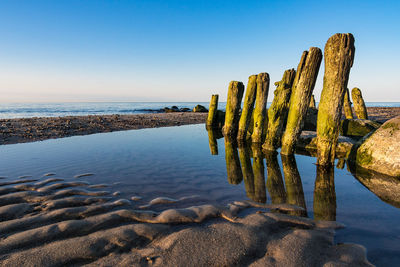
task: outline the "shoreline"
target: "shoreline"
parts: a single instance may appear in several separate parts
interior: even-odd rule
[[[77,116],[55,117],[20,118],[16,119],[0,119],[0,145],[22,143],[30,142],[81,135],[127,130],[187,125],[204,123],[208,113],[178,112],[172,113],[137,114],[131,115],[99,115]]]
[[[0,145],[22,143],[30,142],[81,135],[127,130],[176,126],[205,123],[207,117],[207,113],[188,112],[173,112],[171,113],[153,113],[125,115],[98,115],[76,116],[54,117],[14,118],[16,119],[0,119]],[[369,120],[374,120],[382,123],[389,119],[400,115],[400,107],[367,107]]]

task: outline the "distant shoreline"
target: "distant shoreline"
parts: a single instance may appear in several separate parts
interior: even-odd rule
[[[156,113],[124,115],[98,115],[76,116],[54,117],[23,118],[11,119],[0,119],[0,144],[11,144],[31,142],[66,137],[116,131],[149,128],[177,126],[192,124],[201,124],[205,122],[208,113],[180,112],[174,112],[172,113]],[[400,115],[400,107],[367,107],[369,119],[383,123],[387,120]]]

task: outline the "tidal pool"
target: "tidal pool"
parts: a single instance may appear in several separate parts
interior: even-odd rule
[[[84,181],[95,184],[105,184],[111,192],[117,192],[114,197],[123,198],[139,197],[136,205],[144,205],[156,197],[165,197],[184,200],[173,203],[157,205],[151,208],[160,210],[172,207],[185,207],[205,203],[226,204],[232,201],[248,199],[264,203],[288,203],[303,207],[305,211],[297,211],[292,214],[313,218],[317,220],[335,220],[344,224],[345,228],[337,231],[336,243],[357,243],[365,246],[368,251],[368,260],[379,266],[400,263],[400,189],[400,180],[370,176],[354,176],[348,171],[345,162],[337,162],[339,166],[329,171],[317,168],[315,158],[302,155],[291,157],[282,157],[276,153],[265,154],[253,147],[239,147],[222,138],[218,133],[205,131],[204,125],[190,125],[186,126],[126,131],[73,137],[30,143],[0,146],[0,183],[17,180],[24,176],[41,177],[47,173],[54,173],[54,177],[59,177],[71,181]],[[76,178],[80,174],[94,174]]]

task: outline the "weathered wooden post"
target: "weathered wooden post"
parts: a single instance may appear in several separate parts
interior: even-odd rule
[[[356,88],[353,88],[351,93],[355,112],[358,119],[368,119],[367,111],[364,100],[363,99],[362,94],[360,89],[355,87]]]
[[[278,153],[275,151],[266,151],[265,154],[267,170],[267,177],[266,186],[268,191],[270,195],[272,204],[279,204],[286,203],[286,192],[284,186],[283,179],[277,157]]]
[[[296,163],[294,155],[281,155],[282,163],[283,170],[286,188],[287,202],[288,204],[292,204],[304,208],[304,210],[290,212],[291,215],[301,216],[306,217],[307,213],[305,200],[303,188],[301,179]]]
[[[257,75],[251,75],[248,80],[244,102],[241,116],[239,122],[239,126],[237,138],[238,141],[242,141],[246,140],[247,131],[248,131],[254,107],[254,103],[256,98],[257,80]]]
[[[253,157],[253,162],[254,184],[254,198],[253,200],[260,203],[265,203],[266,201],[266,194],[265,179],[264,164],[263,160],[264,160],[262,152],[260,147],[258,146],[252,145]]]
[[[343,104],[343,108],[345,115],[346,119],[353,119],[353,115],[352,111],[350,98],[349,95],[349,90],[347,87],[346,89]]]
[[[252,136],[252,143],[262,143],[265,136],[266,128],[265,122],[266,118],[266,107],[268,95],[270,78],[268,73],[260,73],[257,77],[257,88],[255,105],[254,112],[254,124]]]
[[[317,123],[317,165],[329,165],[334,163],[335,155],[335,150],[339,134],[339,126],[341,118],[342,107],[345,93],[347,86],[349,75],[353,62],[355,49],[354,46],[354,38],[352,34],[336,34],[330,37],[327,42],[325,47],[324,54],[325,70],[323,82],[323,87],[320,100]]]
[[[225,136],[225,156],[228,182],[231,184],[239,184],[243,179],[237,148],[236,143],[235,145],[236,140],[230,140],[230,138]]]
[[[265,141],[262,147],[266,150],[274,151],[281,146],[281,139],[284,129],[286,125],[289,108],[289,104],[293,82],[295,77],[296,71],[293,69],[289,69],[284,72],[283,76],[281,81],[274,83],[277,87],[274,92],[274,97],[270,107],[268,110],[268,124]]]
[[[334,167],[325,168],[324,166],[317,166],[317,174],[315,182],[313,207],[314,215],[314,220],[332,221],[336,221],[336,197],[334,179]]]
[[[225,119],[225,123],[223,129],[223,133],[225,137],[236,138],[237,133],[238,129],[239,115],[239,111],[241,107],[241,103],[244,91],[244,86],[242,82],[235,81],[231,81],[229,85],[228,91],[228,95],[226,107]]]
[[[316,103],[314,95],[312,93],[309,106],[311,108],[316,108]]]
[[[254,199],[254,177],[251,160],[251,154],[250,147],[246,145],[240,145],[239,148],[239,157],[242,171],[246,193],[246,194],[250,199]]]
[[[206,123],[207,128],[208,127],[214,127],[217,125],[218,121],[217,115],[218,105],[218,94],[214,94],[216,95],[212,95],[209,107],[208,115]]]
[[[318,74],[319,69],[322,58],[322,53],[320,49],[315,47],[311,47],[308,52],[304,51],[297,69],[295,79],[293,83],[286,129],[282,139],[282,145],[281,154],[289,155],[294,153],[296,144],[301,132],[310,102],[311,95],[313,91]]]

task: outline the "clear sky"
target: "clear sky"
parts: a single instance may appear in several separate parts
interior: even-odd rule
[[[272,82],[279,81],[285,69],[296,68],[302,52],[312,46],[323,48],[328,38],[336,32],[354,33],[356,46],[355,61],[350,74],[349,89],[356,86],[362,89],[365,101],[400,101],[399,86],[400,66],[400,1],[266,1],[211,0],[207,1],[152,1],[48,0],[0,0],[0,102],[81,101],[209,101],[211,93],[219,93],[221,100],[225,100],[229,81],[238,79],[246,84],[249,75],[267,71],[271,78],[269,101],[272,101],[274,87]],[[318,101],[320,96],[324,69],[322,64],[314,93]]]

